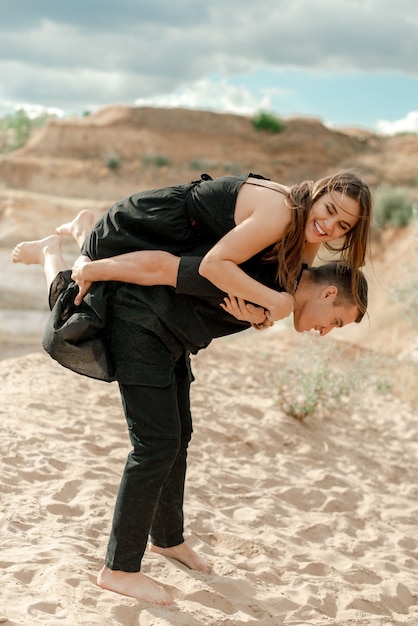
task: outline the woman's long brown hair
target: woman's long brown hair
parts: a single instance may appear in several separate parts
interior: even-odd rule
[[[277,261],[277,279],[281,286],[290,293],[294,292],[301,269],[305,246],[304,233],[309,213],[313,204],[326,193],[340,192],[359,202],[359,219],[356,224],[344,237],[341,245],[325,243],[325,247],[331,251],[340,253],[339,260],[351,266],[353,279],[352,284],[353,299],[361,312],[363,307],[358,294],[357,274],[356,270],[364,265],[366,256],[371,221],[372,203],[371,193],[367,184],[351,171],[343,171],[331,176],[323,178],[315,182],[307,181],[291,186],[286,196],[286,200],[291,208],[291,220],[281,240],[266,257],[266,261]]]

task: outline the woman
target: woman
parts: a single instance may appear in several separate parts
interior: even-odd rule
[[[340,252],[340,260],[350,265],[354,271],[364,265],[371,219],[372,202],[369,187],[352,172],[341,172],[313,183],[309,180],[288,188],[253,174],[212,179],[206,174],[198,181],[188,184],[137,193],[113,205],[97,223],[82,248],[83,254],[93,260],[141,250],[165,250],[174,254],[185,254],[203,241],[213,245],[200,266],[201,274],[225,292],[263,307],[271,320],[282,319],[286,305],[288,316],[292,310],[292,299],[264,286],[248,276],[239,266],[250,258],[267,249],[266,260],[277,264],[277,282],[292,295],[303,261],[311,265],[322,243],[331,250]],[[329,243],[339,239],[343,240],[339,246],[332,247]],[[353,283],[353,295],[358,292]]]

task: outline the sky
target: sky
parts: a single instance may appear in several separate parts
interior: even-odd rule
[[[318,118],[329,127],[356,127],[389,134],[405,131],[418,132],[418,0],[206,0],[70,0],[2,0],[0,30],[0,116],[24,108],[31,114],[47,111],[60,115],[82,115],[109,104],[122,103],[133,106],[181,107],[251,115],[259,111],[269,112],[284,118],[298,116]]]

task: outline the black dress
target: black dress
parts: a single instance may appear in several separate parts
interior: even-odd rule
[[[82,253],[93,259],[106,258],[128,252],[147,249],[162,250],[178,255],[186,254],[202,243],[215,243],[235,226],[234,216],[236,201],[239,189],[251,174],[224,177],[213,179],[204,173],[201,179],[188,184],[162,188],[136,193],[114,204],[96,224],[82,248]]]
[[[235,226],[234,215],[237,195],[239,190],[248,177],[263,179],[262,176],[251,174],[213,179],[204,173],[201,179],[192,183],[137,193],[113,205],[97,223],[82,247],[82,253],[93,260],[145,249],[164,250],[180,256],[203,256],[211,246]],[[107,283],[94,283],[80,306],[74,307],[74,299],[79,289],[71,279],[71,271],[60,273],[51,285],[49,301],[51,312],[44,331],[42,345],[49,354],[62,365],[84,375],[106,381],[115,380],[114,366],[105,347],[108,323],[109,296],[114,285]],[[160,324],[158,310],[154,310],[154,303],[161,305],[165,288],[156,289],[147,288],[147,307],[151,310],[152,326]],[[163,323],[164,328],[173,325],[175,307],[171,301],[170,314]],[[192,346],[188,345],[187,336],[191,331],[191,326],[181,337],[188,350],[195,351]],[[179,334],[175,329],[167,337],[166,343]],[[218,316],[222,310],[217,304]],[[224,295],[220,291],[219,303]],[[199,300],[193,306],[199,306]],[[157,334],[162,335],[161,328]]]

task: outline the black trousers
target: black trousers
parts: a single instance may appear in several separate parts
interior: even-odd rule
[[[140,354],[136,350],[136,361],[133,365],[136,374],[130,373],[129,380],[137,378],[135,384],[118,381],[130,438],[133,447],[128,457],[122,477],[116,503],[105,563],[110,569],[131,572],[139,571],[149,535],[153,544],[162,547],[170,547],[182,543],[184,526],[183,503],[188,445],[192,434],[192,422],[190,408],[190,384],[192,379],[188,353],[183,353],[175,359],[155,335],[143,329],[141,340],[136,334],[136,343],[141,342]]]

